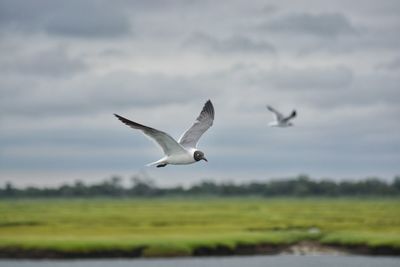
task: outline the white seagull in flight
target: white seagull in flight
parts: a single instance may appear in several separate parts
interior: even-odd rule
[[[177,141],[168,134],[162,131],[134,122],[116,114],[114,114],[120,121],[132,128],[140,130],[147,136],[154,140],[162,149],[165,155],[162,159],[147,165],[150,166],[164,167],[168,164],[180,165],[183,164],[190,164],[202,160],[207,161],[203,152],[197,149],[197,144],[201,136],[212,126],[214,118],[214,107],[209,99],[205,104],[200,114],[192,126],[186,131],[182,135],[178,141]]]
[[[295,116],[296,118],[297,113],[296,110],[293,110],[291,114],[289,116],[285,117],[279,112],[275,109],[268,105],[267,104],[267,109],[273,113],[274,113],[275,119],[275,121],[269,123],[268,125],[272,127],[289,127],[294,125],[289,121],[292,120]]]

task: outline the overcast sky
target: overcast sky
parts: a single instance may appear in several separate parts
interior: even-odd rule
[[[400,0],[272,1],[98,1],[91,0],[45,1],[0,0],[0,185],[9,180],[18,185],[55,185],[80,179],[89,183],[102,180],[113,175],[121,175],[126,179],[136,174],[146,172],[160,185],[191,184],[207,178],[245,182],[304,173],[316,178],[353,179],[376,176],[390,180],[400,172]],[[144,166],[162,157],[162,152],[139,132],[129,128],[114,118],[112,114],[117,113],[136,121],[166,131],[176,138],[191,125],[207,99],[212,99],[216,114],[214,125],[201,139],[200,146],[209,161],[186,166],[172,166],[156,169]],[[298,112],[294,128],[278,129],[266,126],[273,116],[264,108],[267,103],[288,114],[295,108]]]

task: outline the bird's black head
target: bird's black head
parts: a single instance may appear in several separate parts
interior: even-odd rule
[[[204,160],[208,162],[208,160],[204,157],[204,153],[198,150],[194,152],[194,159],[197,161]]]

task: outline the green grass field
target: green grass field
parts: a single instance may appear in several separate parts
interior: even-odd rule
[[[317,198],[301,199],[229,198],[193,199],[179,198],[161,198],[157,199],[87,199],[73,200],[57,199],[35,200],[0,200],[0,249],[43,250],[60,251],[64,253],[74,252],[87,253],[111,250],[129,251],[136,248],[143,248],[142,256],[192,255],[194,249],[200,247],[213,247],[220,245],[233,248],[238,245],[255,244],[289,244],[304,240],[315,240],[326,244],[383,246],[400,249],[400,199],[337,199]]]

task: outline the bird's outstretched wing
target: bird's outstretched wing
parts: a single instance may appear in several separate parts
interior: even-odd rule
[[[148,127],[132,121],[116,114],[114,114],[120,121],[129,126],[132,128],[140,130],[147,136],[149,137],[157,143],[162,149],[165,155],[169,155],[179,153],[184,153],[185,149],[179,144],[169,135],[166,133],[150,127]]]
[[[284,116],[282,114],[272,107],[268,105],[267,106],[266,105],[267,109],[273,113],[274,113],[275,117],[277,121],[280,121],[284,119]]]
[[[193,125],[187,130],[183,133],[178,142],[183,146],[189,148],[196,148],[199,140],[202,135],[212,126],[214,118],[214,109],[212,104],[209,99],[205,104],[200,114],[197,118]]]
[[[283,121],[287,122],[295,117],[296,117],[297,113],[296,110],[293,110],[291,114],[285,118],[284,117]]]

